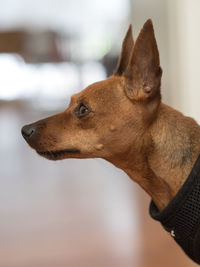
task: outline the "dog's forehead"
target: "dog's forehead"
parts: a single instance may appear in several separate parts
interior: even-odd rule
[[[85,89],[78,94],[77,93],[77,98],[101,98],[100,99],[116,97],[122,90],[122,86],[120,78],[112,76],[107,79],[99,82],[94,83],[90,85]]]

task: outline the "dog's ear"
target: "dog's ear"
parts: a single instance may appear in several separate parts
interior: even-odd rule
[[[139,34],[134,47],[128,67],[125,72],[126,82],[126,88],[125,88],[127,96],[131,99],[139,100],[151,98],[153,95],[158,94],[160,95],[160,85],[162,73],[160,66],[159,54],[154,33],[153,25],[151,19],[147,20]]]
[[[126,70],[128,66],[131,56],[132,51],[133,49],[134,43],[132,35],[132,26],[130,23],[130,25],[123,41],[121,52],[118,62],[117,67],[114,73],[114,75],[122,75]]]

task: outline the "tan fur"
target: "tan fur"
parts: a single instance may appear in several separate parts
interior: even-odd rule
[[[164,208],[175,195],[188,176],[200,151],[200,127],[193,119],[186,117],[179,112],[169,107],[161,102],[160,86],[162,71],[160,67],[159,56],[151,20],[147,20],[134,45],[130,27],[124,40],[121,55],[115,73],[106,80],[91,85],[81,92],[72,96],[70,105],[64,112],[27,126],[22,129],[22,133],[29,144],[41,155],[54,160],[68,158],[102,158],[107,160],[122,169],[150,195],[160,210]],[[80,112],[80,104],[84,104],[89,109],[87,114],[77,118],[77,112]]]

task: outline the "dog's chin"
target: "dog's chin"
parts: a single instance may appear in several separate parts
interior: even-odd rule
[[[80,150],[76,149],[72,148],[74,149],[57,150],[51,151],[36,151],[39,155],[46,158],[47,159],[56,161],[54,160],[61,160],[67,158],[74,158],[78,157],[79,153],[80,155]]]

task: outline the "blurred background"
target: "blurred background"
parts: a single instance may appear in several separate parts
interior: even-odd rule
[[[167,267],[171,266],[182,267],[192,267],[196,265],[186,257],[182,251],[161,227],[149,217],[148,210],[150,199],[127,175],[107,162],[99,159],[85,160],[68,160],[57,162],[46,161],[29,148],[21,136],[20,130],[23,125],[65,109],[69,102],[71,95],[79,91],[92,82],[104,79],[114,71],[120,50],[122,41],[129,24],[132,23],[135,37],[146,20],[152,17],[159,49],[163,72],[162,89],[163,101],[200,121],[199,112],[200,90],[199,86],[200,36],[199,30],[200,22],[200,0],[194,0],[66,0],[10,0],[4,1],[0,0],[0,267],[134,267]]]

